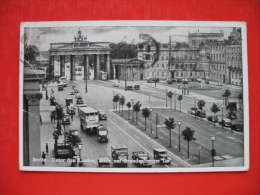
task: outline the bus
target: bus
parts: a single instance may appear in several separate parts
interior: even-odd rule
[[[78,112],[80,120],[80,127],[82,131],[84,131],[89,134],[96,134],[98,126],[100,125],[99,120],[99,113],[96,109],[89,107],[79,107],[78,110]]]

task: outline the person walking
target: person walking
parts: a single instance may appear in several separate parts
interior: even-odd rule
[[[54,115],[52,111],[50,115],[51,119],[51,123],[53,123],[54,119]]]
[[[46,152],[47,156],[49,152],[49,150],[48,143],[47,142],[45,146]]]
[[[45,165],[46,156],[45,152],[42,152],[42,165]]]

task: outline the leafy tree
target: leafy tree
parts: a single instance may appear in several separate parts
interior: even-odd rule
[[[183,100],[183,96],[182,95],[178,95],[177,100],[179,101],[180,113],[181,111],[181,101]]]
[[[216,116],[216,113],[220,111],[220,109],[217,104],[214,103],[211,107],[210,110],[212,110],[210,111],[214,113],[214,120]],[[215,123],[214,124],[215,126]]]
[[[231,121],[235,118],[234,117],[236,118],[236,115],[237,107],[235,102],[231,102],[226,106],[228,107],[226,107],[228,111],[228,114],[227,119],[228,117]]]
[[[125,103],[125,97],[124,96],[120,96],[119,99],[119,106],[120,104],[119,109],[119,113],[120,111],[120,105],[121,107],[122,111]]]
[[[129,44],[125,42],[121,42],[117,43],[112,43],[110,44],[111,52],[111,57],[115,59],[119,59],[132,58],[136,58],[137,56],[137,48],[135,44]]]
[[[224,100],[225,106],[227,106],[229,101],[229,97],[231,96],[231,93],[229,89],[226,89],[222,95],[222,96]]]
[[[113,101],[112,99],[113,103],[113,107],[116,112],[117,110],[117,106],[119,99],[120,96],[117,94],[113,96]]]
[[[148,117],[150,116],[151,112],[149,108],[143,108],[142,110],[142,114],[145,119],[145,132],[146,130],[146,122]]]
[[[167,94],[167,96],[170,100],[170,106],[172,110],[172,102],[173,92],[172,91],[168,91]]]
[[[25,51],[24,58],[25,60],[30,63],[34,63],[36,62],[36,58],[38,57],[40,53],[38,47],[34,45],[28,45],[25,47]]]
[[[130,109],[132,105],[131,106],[131,102],[127,102],[126,105],[128,109],[128,119],[130,119]]]
[[[141,108],[141,104],[138,100],[133,106],[133,109],[136,114],[136,125],[137,123],[138,117],[138,113],[139,113]]]
[[[169,147],[172,147],[172,144],[171,141],[172,143],[171,139],[172,135],[171,137],[171,132],[175,127],[176,126],[175,119],[172,117],[167,118],[169,119],[165,119],[164,123],[166,126],[166,127],[169,131]]]
[[[189,158],[189,149],[190,151],[189,145],[190,141],[195,140],[194,133],[196,132],[189,127],[186,127],[182,132],[182,134],[184,138],[185,141],[187,141],[187,150],[188,160]]]
[[[206,104],[204,100],[199,100],[197,103],[198,108],[201,110],[202,113],[203,109],[203,108],[205,105]]]

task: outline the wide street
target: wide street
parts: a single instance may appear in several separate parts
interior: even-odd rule
[[[97,167],[97,158],[104,157],[111,157],[111,145],[124,145],[128,147],[129,159],[131,159],[132,152],[140,150],[147,152],[153,158],[153,148],[167,148],[164,143],[148,135],[141,131],[135,126],[112,111],[113,107],[112,98],[114,94],[119,94],[125,96],[126,102],[139,101],[142,103],[142,108],[147,107],[156,108],[161,117],[165,118],[172,115],[174,112],[165,112],[159,109],[165,108],[165,95],[163,88],[154,88],[153,85],[141,82],[141,91],[126,91],[123,89],[124,83],[122,80],[119,87],[113,87],[114,82],[108,81],[94,81],[88,80],[88,93],[85,93],[85,83],[82,81],[74,81],[76,84],[84,101],[87,105],[99,110],[105,111],[108,117],[107,121],[102,121],[109,131],[109,143],[98,143],[95,135],[90,136],[85,133],[80,131],[83,144],[83,148],[81,154],[83,159],[91,160],[92,161],[84,164],[87,167]],[[200,145],[204,148],[204,152],[202,151],[201,163],[209,163],[210,155],[209,151],[210,142],[209,140],[211,135],[217,136],[217,140],[215,146],[218,152],[227,159],[243,157],[243,135],[231,133],[226,130],[214,127],[206,121],[202,121],[198,120],[194,122],[188,114],[183,113],[177,120],[183,120],[183,128],[185,124],[194,127],[196,131],[196,140],[195,148],[191,148],[191,153],[197,153],[196,148]],[[41,114],[43,121],[41,136],[41,142],[42,150],[46,149],[44,144],[48,143],[51,151],[53,149],[53,140],[52,135],[55,124],[51,124],[49,112],[43,108],[48,108],[49,102],[44,97],[41,102]],[[190,167],[195,161],[190,161],[181,155],[176,155],[176,150],[172,149],[167,151],[172,161],[171,167]],[[52,87],[55,91],[54,95],[60,105],[65,106],[65,98],[71,97],[75,100],[74,96],[68,94],[72,91],[71,84],[62,91],[57,91],[57,86],[50,84],[48,88],[49,93]],[[182,104],[182,111],[187,112],[194,104],[194,100],[190,97],[184,97]],[[71,125],[67,126],[65,130],[72,129],[80,130],[80,123],[77,113]],[[168,133],[162,130],[163,126],[159,132],[159,136],[167,138]],[[49,166],[70,166],[67,164],[51,163],[47,164]],[[206,102],[206,111],[209,112],[210,102]],[[173,145],[176,145],[176,135],[173,139]],[[155,165],[152,167],[164,167],[161,165]],[[177,129],[172,133],[177,135]],[[129,167],[135,167],[135,165],[129,164]],[[177,101],[177,109],[179,105]]]

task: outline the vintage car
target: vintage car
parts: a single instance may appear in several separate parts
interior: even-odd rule
[[[82,143],[79,131],[77,130],[69,130],[68,134],[67,135],[67,141],[72,144],[72,146],[78,145]]]
[[[107,116],[105,112],[103,111],[99,111],[99,120],[107,120]]]
[[[170,165],[172,160],[170,157],[169,158],[166,150],[167,149],[157,148],[153,150],[154,158],[154,160],[159,160],[159,164],[166,165],[164,164],[169,165]]]
[[[134,164],[139,167],[152,167],[152,162],[151,164],[149,154],[143,151],[134,151],[136,152],[132,152],[132,159],[135,160]]]
[[[135,91],[136,90],[140,90],[140,85],[136,84],[134,86]]]
[[[63,115],[62,124],[68,125],[71,124],[71,120],[69,115],[68,114],[65,114]]]
[[[105,126],[101,125],[97,128],[97,140],[99,143],[108,142],[108,130]]]
[[[75,115],[76,111],[76,109],[73,104],[69,104],[71,105],[67,106],[67,114],[71,115]]]
[[[76,103],[77,104],[84,104],[83,98],[80,96],[78,98],[77,96]]]
[[[225,127],[231,127],[232,124],[230,119],[226,118],[225,118],[219,122],[219,124]]]
[[[233,124],[232,122],[231,129],[235,131],[242,132],[244,131],[244,126],[243,122],[234,122]]]
[[[64,87],[64,85],[62,84],[58,84],[58,91],[63,91]]]
[[[212,116],[208,116],[207,119],[209,121],[213,122],[214,123],[218,123],[219,119],[218,120],[218,116],[210,115]]]
[[[133,90],[133,86],[131,85],[127,85],[129,86],[126,86],[125,90]]]

